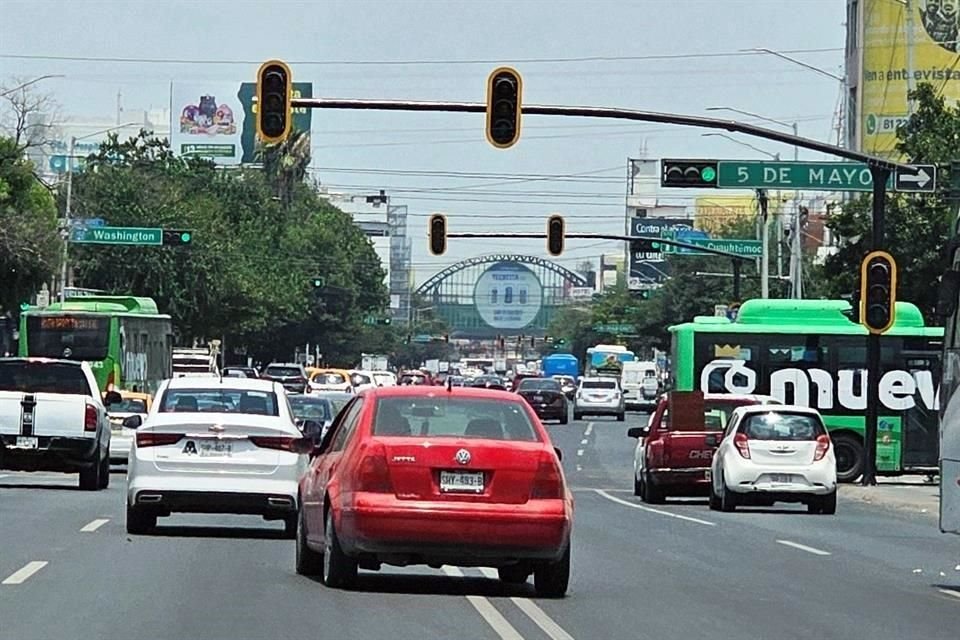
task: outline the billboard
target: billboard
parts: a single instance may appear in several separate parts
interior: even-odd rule
[[[758,207],[755,195],[713,195],[696,197],[694,202],[695,210],[694,220],[697,228],[710,233],[717,233],[732,222],[757,215]],[[775,205],[776,199],[771,197],[768,209]]]
[[[256,130],[254,117],[256,112],[254,101],[256,90],[256,84],[252,82],[245,82],[240,85],[237,97],[242,107],[244,115],[241,133],[242,163],[247,164],[257,162],[256,155]],[[302,108],[293,108],[293,116],[292,129],[300,131],[311,131],[311,119],[312,109]],[[292,95],[295,98],[312,98],[312,83],[306,82],[293,82]]]
[[[960,67],[958,63],[958,29],[960,25],[960,0],[913,0],[909,4],[888,0],[862,0],[861,16],[863,21],[860,110],[859,114],[860,148],[866,152],[889,157],[895,156],[896,128],[908,118],[907,94],[909,77],[916,84],[928,82],[952,105],[960,98]],[[908,17],[907,6],[911,6],[914,13]],[[908,33],[908,27],[912,21],[912,33]]]
[[[236,94],[236,83],[210,82],[205,84],[191,83],[173,84],[171,97],[172,101],[170,137],[172,150],[178,156],[208,158],[220,165],[239,165],[242,157],[241,134],[244,122],[244,113]]]
[[[515,262],[500,262],[494,264],[484,271],[476,282],[474,290],[474,305],[482,320],[490,327],[496,329],[521,329],[528,326],[536,319],[543,305],[543,290],[541,282],[535,273],[523,264]]]
[[[662,252],[635,252],[631,250],[629,264],[627,283],[628,289],[637,290],[665,281],[669,275],[668,266]],[[671,237],[681,236],[694,230],[693,220],[685,218],[669,218],[635,217],[630,219],[630,235],[666,237],[669,233]]]

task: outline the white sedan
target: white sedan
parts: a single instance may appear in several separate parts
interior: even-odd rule
[[[307,465],[307,453],[312,446],[296,426],[284,388],[278,382],[256,379],[186,377],[165,381],[161,386],[144,423],[138,415],[126,418],[124,427],[137,429],[128,462],[126,529],[131,534],[147,533],[155,527],[158,518],[176,512],[254,514],[269,520],[284,520],[286,537],[293,538],[296,530],[298,503],[298,482]]]
[[[837,501],[837,480],[834,448],[820,415],[816,410],[801,406],[785,405],[758,405],[738,407],[732,414],[723,438],[713,458],[711,470],[710,509],[732,511],[739,505],[751,504],[768,506],[778,501],[805,503],[811,513],[835,514]]]

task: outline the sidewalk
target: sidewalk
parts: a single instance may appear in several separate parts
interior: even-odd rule
[[[843,500],[860,502],[911,513],[918,513],[936,519],[939,514],[939,485],[925,482],[926,476],[905,476],[893,478],[878,478],[878,485],[865,487],[857,484],[841,484],[839,494]]]

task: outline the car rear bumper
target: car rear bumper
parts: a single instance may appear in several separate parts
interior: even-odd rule
[[[439,504],[433,502],[405,501],[378,496],[357,498],[352,506],[344,507],[340,515],[339,533],[345,551],[351,555],[372,554],[379,556],[411,556],[410,563],[428,562],[466,565],[487,561],[510,562],[525,559],[555,560],[561,556],[569,542],[573,520],[563,500],[536,500],[523,505]]]
[[[568,414],[566,405],[558,407],[550,406],[544,407],[532,406],[537,416],[542,419],[555,419],[559,420],[565,418]]]
[[[575,404],[575,412],[586,415],[618,415],[624,411],[625,406],[620,403],[587,403],[579,402]]]
[[[675,487],[686,486],[700,488],[707,492],[709,485],[709,480],[708,475],[709,467],[691,467],[689,468],[655,468],[648,471],[650,478],[655,485],[662,486],[671,486]]]
[[[800,494],[813,495],[824,495],[836,491],[837,483],[835,473],[830,473],[826,465],[810,465],[806,466],[775,468],[755,468],[744,467],[737,469],[724,469],[724,480],[731,491],[744,494],[753,493],[792,495]],[[791,479],[789,482],[773,482],[771,478],[772,474],[789,475]]]
[[[88,438],[76,438],[52,436],[38,436],[38,449],[23,449],[13,448],[17,440],[17,435],[2,434],[0,438],[0,469],[20,471],[62,471],[69,472],[89,468],[99,462],[98,449],[98,439],[92,436]]]
[[[254,478],[225,474],[219,477],[211,475],[162,474],[140,475],[136,473],[128,477],[127,504],[146,507],[161,512],[225,513],[281,516],[297,511],[298,484],[296,479]]]

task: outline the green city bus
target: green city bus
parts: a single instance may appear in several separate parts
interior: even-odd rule
[[[19,356],[59,358],[87,361],[92,367],[100,389],[136,390],[153,394],[164,379],[171,377],[173,338],[171,317],[159,313],[155,301],[149,298],[128,296],[87,296],[71,299],[42,308],[30,308],[20,314]]]
[[[706,393],[753,393],[773,396],[786,403],[809,406],[820,410],[836,448],[839,480],[852,482],[861,474],[864,464],[864,428],[866,400],[866,329],[849,319],[850,304],[842,300],[756,300],[744,302],[734,322],[724,317],[701,316],[688,323],[672,326],[671,388],[683,391],[701,390]],[[939,452],[938,425],[940,370],[943,328],[925,326],[921,311],[913,304],[897,301],[895,325],[881,337],[880,415],[878,421],[877,474],[896,475],[908,472],[936,473]]]

